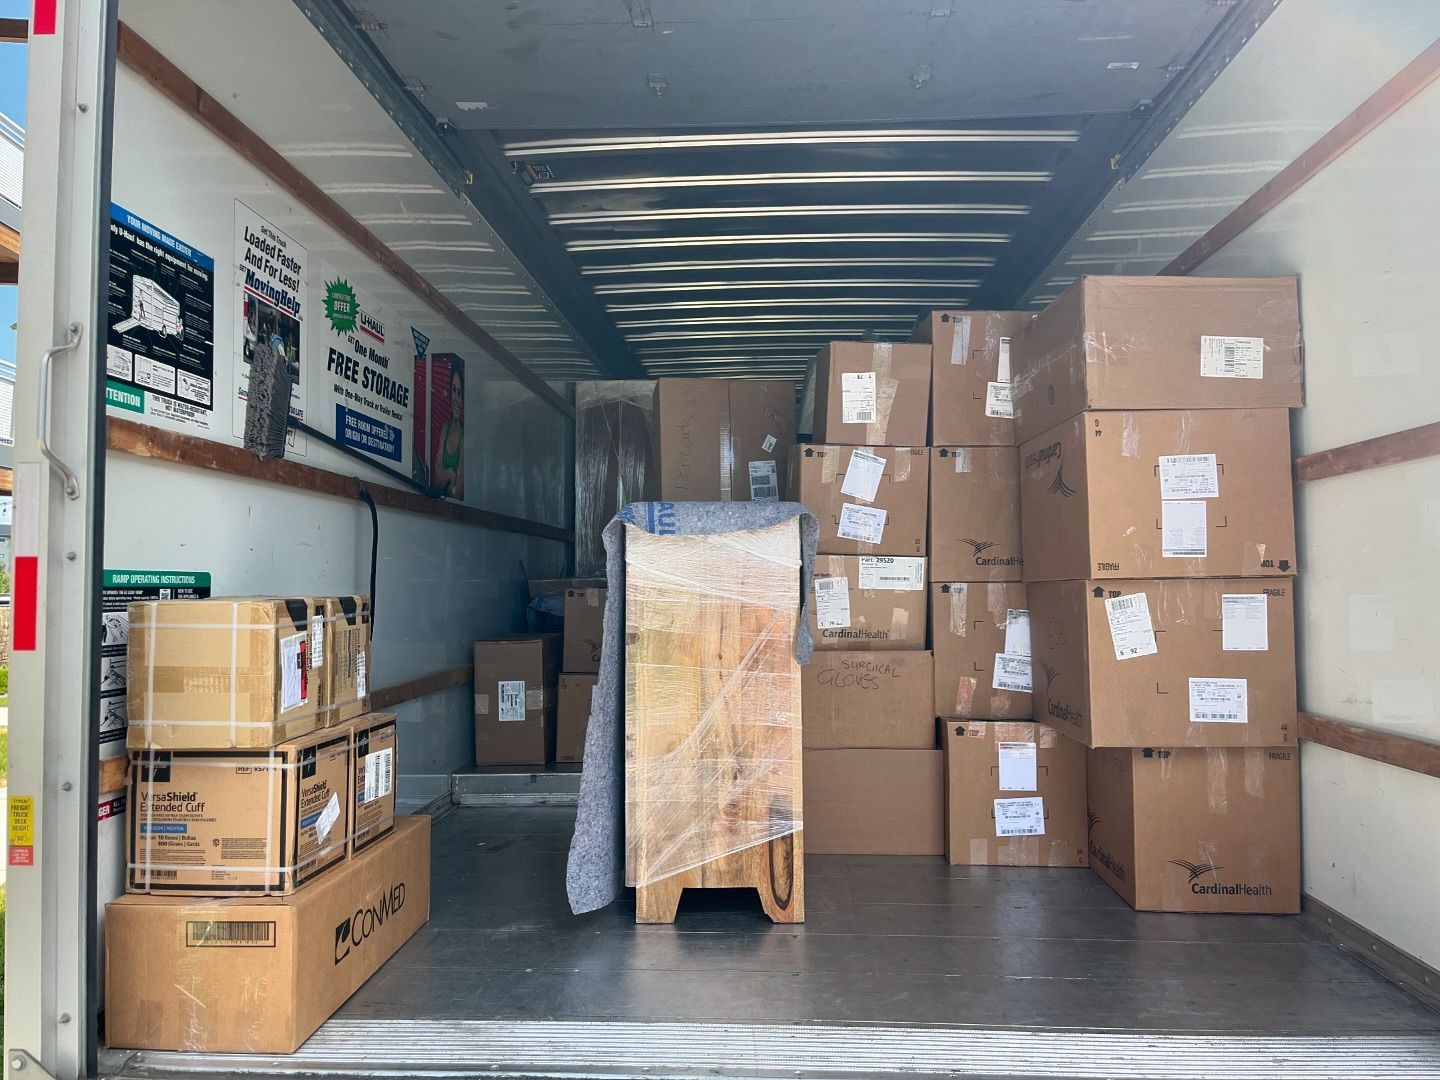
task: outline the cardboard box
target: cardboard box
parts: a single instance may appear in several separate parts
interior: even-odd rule
[[[569,588],[565,593],[562,665],[566,671],[581,673],[599,672],[601,656],[606,589],[602,588]]]
[[[322,724],[334,727],[369,712],[370,635],[371,607],[369,596],[325,597],[326,608],[324,645],[326,674],[320,709]]]
[[[325,648],[314,649],[313,621],[325,619],[325,597],[230,598],[140,601],[130,604],[128,652],[128,746],[133,749],[266,748],[312,731],[319,725],[318,710],[325,678]]]
[[[932,561],[932,580],[955,581],[1022,581],[1024,563],[1021,542],[1018,450],[1013,447],[937,447],[930,451],[929,549]]]
[[[215,1053],[291,1054],[428,920],[430,895],[430,819],[424,815],[400,818],[393,834],[291,897],[218,899],[126,896],[106,905],[106,1038],[111,1047]]]
[[[224,751],[134,750],[129,773],[130,817],[128,834],[126,887],[129,892],[204,895],[286,895],[346,858],[351,822],[351,733],[347,728],[319,730],[264,750],[233,749]]]
[[[474,651],[474,698],[477,764],[543,765],[554,759],[556,731],[556,687],[561,647],[560,635],[544,634],[475,642]]]
[[[1122,277],[1082,276],[1014,337],[1012,347],[1017,442],[1030,440],[1084,410],[1299,408],[1303,403],[1303,373],[1296,278]]]
[[[1031,619],[1026,604],[1026,585],[1017,582],[999,583],[938,582],[931,585],[931,635],[935,664],[935,714],[944,717],[999,720],[1029,719],[1032,715]]]
[[[1297,711],[1295,633],[1291,581],[1247,579],[1170,579],[1129,581],[1075,581],[1032,583],[1028,588],[1038,683],[1035,689],[1035,714],[1087,746],[1280,746],[1294,743]]]
[[[929,450],[925,447],[857,447],[820,444],[795,447],[792,474],[796,479],[795,499],[805,505],[816,518],[820,529],[818,548],[820,554],[910,556],[925,556],[927,548]]]
[[[1031,312],[981,311],[935,311],[921,318],[912,332],[911,341],[932,343],[931,422],[931,446],[1016,446],[1011,395],[1011,339],[1035,314]]]
[[[793,385],[776,381],[685,378],[666,378],[656,381],[655,403],[658,449],[657,487],[651,489],[654,499],[670,501],[781,501],[789,498],[789,453],[795,442],[795,406]]]
[[[1114,748],[1089,750],[1089,856],[1092,869],[1138,911],[1297,913],[1300,909],[1299,750],[1291,748]]]
[[[913,855],[943,855],[945,850],[944,761],[939,749],[819,749],[804,751],[805,846],[808,854]]]
[[[1021,447],[1021,515],[1025,580],[1172,578],[1287,576],[1296,573],[1296,557],[1288,412],[1280,409],[1082,413]]]
[[[947,782],[947,859],[951,864],[1055,867],[1087,865],[1086,749],[1041,723],[943,721]]]
[[[354,719],[347,725],[351,735],[353,811],[349,833],[351,858],[387,835],[393,830],[395,819],[395,781],[397,770],[397,719],[395,713],[377,712]]]
[[[598,680],[598,674],[563,673],[559,676],[558,689],[557,732],[555,761],[577,763],[582,762],[589,717],[591,713],[591,701],[593,690]]]
[[[814,567],[813,595],[806,611],[816,650],[919,650],[926,646],[926,558],[920,557],[818,555]]]
[[[814,442],[853,446],[922,446],[927,444],[932,351],[928,345],[853,341],[828,343],[815,358]]]
[[[817,652],[809,664],[802,667],[801,691],[803,746],[807,749],[860,748],[893,749],[925,749],[935,747],[934,679],[932,654],[927,651],[882,651],[874,652]]]

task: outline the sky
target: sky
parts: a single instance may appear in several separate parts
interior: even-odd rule
[[[0,111],[14,119],[23,127],[25,123],[26,46],[18,44],[0,44]],[[17,289],[12,286],[0,286],[0,358],[13,361],[16,354],[16,336],[11,327],[17,320]],[[29,18],[29,0],[0,0],[0,17]]]

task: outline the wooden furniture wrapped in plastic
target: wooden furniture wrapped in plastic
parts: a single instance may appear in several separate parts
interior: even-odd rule
[[[801,551],[798,519],[766,528],[709,535],[655,535],[626,526],[626,660],[626,882],[637,889],[637,922],[673,923],[683,889],[755,887],[767,916],[778,923],[804,920],[801,761],[800,681],[795,649],[800,612]]]

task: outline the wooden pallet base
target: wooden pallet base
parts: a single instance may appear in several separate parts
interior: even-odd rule
[[[797,832],[732,854],[651,884],[636,886],[636,922],[642,924],[667,924],[675,922],[682,893],[688,888],[756,888],[765,914],[775,923],[804,923],[803,860],[803,833]]]

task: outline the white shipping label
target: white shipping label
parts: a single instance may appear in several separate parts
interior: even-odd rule
[[[1162,499],[1183,499],[1214,498],[1219,496],[1217,458],[1215,454],[1159,456],[1159,474]]]
[[[873,502],[883,475],[885,462],[882,457],[859,449],[852,451],[841,489],[842,493],[867,502]]]
[[[748,467],[751,501],[779,502],[776,464],[773,460],[749,461]]]
[[[848,579],[844,577],[817,577],[814,581],[816,608],[816,621],[818,629],[845,628],[850,626],[850,615]]]
[[[281,673],[280,708],[282,712],[298,707],[308,701],[308,677],[304,671],[307,634],[301,633],[280,638],[279,646]]]
[[[1206,504],[1201,501],[1161,501],[1162,557],[1206,557],[1208,553],[1207,518]]]
[[[922,591],[924,587],[925,561],[924,557],[899,557],[861,556],[859,560],[858,582],[862,590]]]
[[[767,435],[762,443],[762,448],[763,452],[768,453],[772,452],[775,448],[777,444],[777,440],[775,436],[771,435]]]
[[[865,507],[854,504],[843,504],[837,529],[837,537],[844,539],[877,544],[881,543],[888,513],[885,509],[874,507]]]
[[[988,382],[984,413],[987,417],[1013,419],[1014,415],[1012,387],[1009,382]]]
[[[1201,377],[1212,377],[1258,379],[1263,379],[1264,338],[1250,337],[1201,336]]]
[[[362,699],[368,695],[367,682],[367,652],[362,649],[357,653],[355,662],[356,670],[356,690],[357,698]]]
[[[1189,678],[1189,705],[1190,723],[1248,723],[1248,687],[1246,679],[1204,678]]]
[[[393,789],[393,747],[388,747],[366,755],[362,802],[367,803],[389,795]]]
[[[311,619],[310,645],[311,653],[311,668],[317,668],[322,667],[324,662],[324,615],[313,615]]]
[[[331,798],[316,820],[315,825],[316,833],[320,843],[324,844],[327,840],[341,814],[341,810],[338,793],[332,793]]]
[[[950,354],[950,365],[962,365],[967,364],[970,332],[970,317],[954,317]]]
[[[999,791],[1037,791],[1037,742],[1002,741],[998,745],[998,759]]]
[[[526,685],[524,681],[498,681],[499,714],[498,718],[500,722],[523,722],[525,718]]]
[[[998,347],[997,381],[1006,384],[1011,383],[1011,360],[1010,351],[1011,339],[1007,337],[1000,337]]]
[[[997,653],[994,660],[994,668],[991,689],[1027,693],[1033,692],[1032,673],[1032,659],[1028,654],[1016,655]]]
[[[1262,593],[1249,594],[1223,594],[1221,607],[1222,621],[1222,651],[1268,651],[1268,597]]]
[[[1030,614],[1028,610],[1007,609],[1004,652],[1013,655],[1031,656]]]
[[[1045,834],[1043,797],[1036,796],[1026,798],[994,799],[996,837],[1025,836],[1037,836]]]
[[[863,423],[868,424],[876,422],[876,379],[875,372],[841,373],[842,409],[842,423]]]
[[[1112,642],[1117,661],[1158,653],[1158,649],[1148,604],[1148,596],[1144,593],[1135,593],[1105,599],[1105,604]]]

